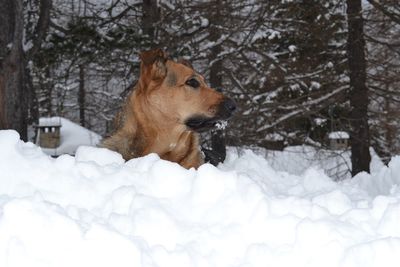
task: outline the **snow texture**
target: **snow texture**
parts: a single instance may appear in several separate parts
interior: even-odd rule
[[[295,175],[303,175],[310,168],[319,169],[321,170],[330,177],[335,180],[351,179],[351,154],[350,150],[330,150],[311,146],[303,145],[301,146],[288,146],[282,151],[266,150],[265,148],[255,147],[242,147],[238,148],[230,147],[227,149],[232,153],[242,154],[244,149],[250,149],[256,154],[265,158],[270,166],[276,171],[285,172]],[[372,174],[375,175],[381,170],[384,164],[373,149],[370,148],[371,159],[370,168]]]
[[[348,133],[343,131],[337,131],[329,133],[329,139],[349,139],[350,137]]]
[[[148,267],[229,266],[291,266],[397,267],[400,260],[400,229],[398,223],[400,219],[400,157],[393,158],[388,167],[383,167],[374,175],[362,173],[353,179],[335,183],[319,169],[311,168],[300,175],[291,174],[274,170],[265,158],[245,149],[240,155],[231,150],[225,163],[216,168],[206,163],[197,170],[187,170],[174,163],[162,160],[154,154],[124,162],[120,155],[102,148],[80,147],[75,157],[64,155],[54,159],[46,155],[35,144],[22,142],[15,131],[7,130],[0,133],[0,267],[27,266],[31,267],[54,266],[144,266]]]

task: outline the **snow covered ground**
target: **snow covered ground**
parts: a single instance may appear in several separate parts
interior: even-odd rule
[[[154,154],[124,162],[120,155],[102,148],[80,147],[74,157],[67,155],[54,159],[46,155],[35,144],[22,142],[15,131],[0,131],[0,267],[21,266],[27,267],[48,266],[119,266],[173,267],[185,266],[245,267],[256,266],[314,266],[377,267],[400,266],[400,157],[394,157],[388,167],[382,167],[372,175],[361,174],[353,179],[335,183],[321,171],[312,167],[300,175],[274,170],[266,159],[250,151],[230,152],[225,163],[216,168],[206,163],[197,170],[187,170],[174,163],[161,160]],[[294,164],[288,158],[287,165]]]
[[[267,160],[269,164],[274,170],[287,172],[291,174],[299,175],[302,174],[311,167],[321,169],[330,177],[335,180],[351,179],[351,155],[350,150],[330,150],[304,145],[302,146],[291,146],[287,147],[282,151],[267,150],[259,147],[246,148],[250,149]],[[377,174],[381,170],[384,164],[372,148],[370,149],[371,157],[371,161],[370,168],[373,175]],[[235,148],[228,148],[234,153],[242,153],[243,148]]]

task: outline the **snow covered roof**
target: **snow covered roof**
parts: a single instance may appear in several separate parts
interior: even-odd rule
[[[67,119],[60,117],[52,117],[50,118],[39,118],[39,126],[54,126],[55,123],[59,123],[61,125],[60,136],[61,134],[60,146],[54,149],[50,148],[41,148],[45,153],[52,156],[58,156],[64,154],[69,154],[74,155],[78,147],[83,145],[90,146],[95,146],[101,141],[101,136]]]
[[[329,139],[349,139],[349,134],[347,132],[341,131],[337,131],[329,133]]]

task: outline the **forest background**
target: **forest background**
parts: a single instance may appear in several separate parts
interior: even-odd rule
[[[198,72],[204,75],[212,87],[221,89],[236,100],[239,110],[224,132],[218,131],[205,140],[213,139],[215,149],[226,144],[232,146],[256,146],[268,149],[282,149],[287,146],[304,144],[323,149],[329,145],[327,137],[330,132],[343,131],[350,133],[350,149],[352,153],[353,175],[361,171],[369,171],[370,145],[386,163],[392,156],[400,154],[400,48],[400,5],[397,0],[325,0],[256,0],[246,1],[230,0],[195,1],[119,0],[0,0],[0,129],[15,128],[24,140],[28,140],[29,131],[38,121],[39,117],[64,116],[104,136],[113,131],[113,119],[138,78],[140,51],[156,47],[164,48],[174,58],[184,58],[190,61]]]

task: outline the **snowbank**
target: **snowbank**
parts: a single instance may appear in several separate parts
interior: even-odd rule
[[[304,145],[302,146],[291,146],[287,147],[282,151],[267,150],[259,147],[246,148],[250,149],[267,160],[269,164],[274,170],[287,172],[291,174],[301,175],[311,167],[323,170],[328,176],[336,180],[351,179],[351,154],[349,150],[329,150],[311,146]],[[376,174],[381,170],[384,165],[380,158],[376,154],[372,148],[370,149],[371,157],[370,171],[374,175]],[[236,153],[241,154],[245,148],[237,148],[229,147],[229,153]]]
[[[101,148],[81,147],[74,157],[67,155],[54,159],[47,156],[32,143],[23,143],[15,131],[0,131],[0,266],[57,266],[149,266],[185,266],[275,266],[330,266],[397,267],[400,260],[400,157],[394,158],[388,168],[384,167],[374,177],[363,173],[351,180],[335,183],[320,170],[310,169],[300,176],[274,170],[264,158],[246,150],[240,156],[230,153],[225,164],[215,168],[207,163],[196,170],[185,170],[176,164],[161,160],[154,154],[124,162],[119,154]]]

